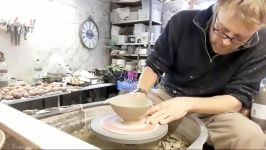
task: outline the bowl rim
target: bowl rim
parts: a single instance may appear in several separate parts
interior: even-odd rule
[[[151,107],[153,104],[153,102],[149,99],[148,98],[144,100],[147,102],[142,104],[144,105],[135,106],[133,105],[126,106],[122,104],[118,104],[117,101],[123,101],[123,100],[119,99],[109,99],[108,101],[111,106],[119,107],[126,108],[130,108],[128,109],[133,108],[142,108]],[[124,102],[125,101],[126,101],[125,99]]]

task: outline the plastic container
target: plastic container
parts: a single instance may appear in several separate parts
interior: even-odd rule
[[[130,70],[132,71],[128,71],[127,74],[127,75],[129,79],[133,79],[136,80],[138,76],[138,73],[136,71]]]
[[[134,91],[137,87],[137,81],[128,81],[130,80],[121,81],[117,80],[117,89],[120,91],[125,91],[129,92]]]
[[[251,119],[255,122],[260,125],[260,126],[265,132],[266,128],[266,78],[261,81],[260,88],[259,92],[254,99],[253,104],[252,102],[251,115]]]
[[[5,60],[4,54],[1,52],[0,53],[0,88],[3,87],[8,86],[9,75],[8,70],[8,66]]]
[[[33,82],[34,84],[42,80],[42,65],[39,59],[36,59],[36,60],[33,70]]]

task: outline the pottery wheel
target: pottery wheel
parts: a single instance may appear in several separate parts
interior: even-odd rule
[[[104,139],[110,141],[117,143],[128,144],[140,144],[152,142],[160,139],[166,135],[168,131],[168,125],[160,125],[158,124],[154,125],[146,124],[145,125],[144,120],[138,121],[140,122],[128,123],[124,123],[122,119],[114,113],[108,113],[95,118],[91,121],[91,128],[94,133]]]

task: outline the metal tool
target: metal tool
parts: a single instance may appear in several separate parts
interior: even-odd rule
[[[7,33],[11,34],[10,35],[11,45],[13,45],[13,35],[12,31],[13,33],[13,28],[12,24],[7,24],[6,28],[7,26]]]
[[[4,23],[1,19],[0,22],[1,26],[2,24],[6,25],[6,30],[10,35],[11,45],[16,45],[16,46],[20,45],[21,35],[22,32],[23,34],[24,40],[27,40],[27,35],[30,31],[31,33],[34,31],[35,21],[37,20],[33,19],[32,18],[28,24],[23,24],[17,21],[18,19],[18,17],[17,17],[13,20],[15,21],[10,21],[10,20]]]
[[[23,29],[24,33],[24,40],[27,40],[27,35],[29,31],[29,27],[27,27],[24,23],[23,27],[24,31]]]
[[[20,45],[20,41],[22,28],[22,25],[19,24],[17,27],[17,35],[16,33],[17,39],[17,45]]]
[[[14,25],[14,29],[13,34],[14,38],[15,46],[17,46],[17,27],[18,26]]]

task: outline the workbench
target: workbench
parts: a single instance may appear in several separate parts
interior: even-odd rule
[[[80,94],[84,91],[92,90],[109,87],[114,86],[116,85],[112,83],[103,83],[101,84],[90,85],[83,87],[77,87],[67,88],[69,89],[65,92],[61,92],[50,93],[43,95],[39,96],[35,96],[27,98],[23,98],[14,100],[2,100],[0,103],[2,103],[8,105],[12,105],[24,103],[28,102],[39,101],[41,100],[44,107],[46,100],[55,100],[52,98],[56,98],[58,107],[62,106],[62,102],[64,101],[63,96],[74,93],[79,92],[79,103],[83,103],[82,100],[82,94]]]

